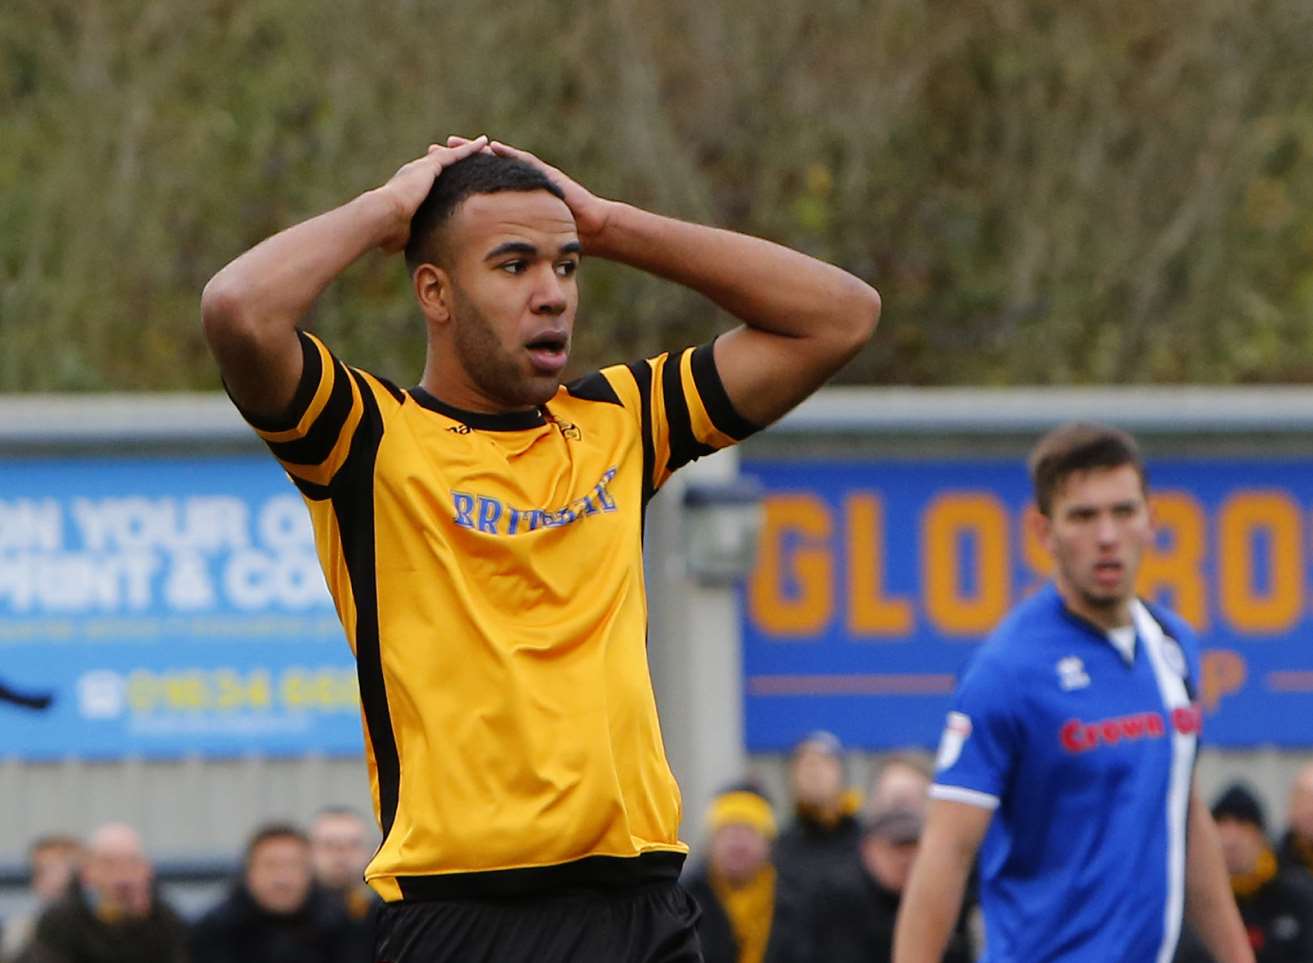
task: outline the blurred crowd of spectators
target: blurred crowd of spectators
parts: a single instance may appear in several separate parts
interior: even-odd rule
[[[376,897],[361,880],[375,841],[373,826],[351,809],[322,809],[307,830],[288,824],[265,824],[250,836],[238,875],[222,902],[189,921],[164,901],[137,831],[121,823],[102,826],[86,841],[56,835],[37,840],[30,848],[32,912],[2,921],[0,963],[363,963],[370,960]],[[761,785],[749,779],[724,787],[706,813],[706,831],[683,880],[703,908],[700,931],[706,963],[877,963],[891,958],[894,923],[923,829],[931,771],[918,755],[886,757],[861,797],[848,780],[843,748],[830,733],[815,732],[799,743],[790,757],[791,814],[782,819]],[[1313,768],[1311,763],[1299,773],[1290,790],[1287,827],[1274,839],[1261,799],[1243,784],[1229,787],[1212,803],[1232,886],[1259,963],[1313,962]],[[988,937],[970,897],[944,959],[952,963],[977,960]],[[1209,957],[1186,930],[1176,963],[1207,963]]]
[[[704,858],[687,874],[686,882],[703,907],[702,936],[706,963],[875,963],[891,960],[894,926],[902,893],[919,845],[932,774],[916,756],[890,756],[875,774],[860,805],[845,779],[843,750],[832,734],[813,733],[794,749],[789,769],[794,811],[784,830],[777,832],[776,815],[761,787],[750,782],[727,786],[708,812],[709,839]],[[1227,787],[1211,804],[1232,885],[1258,963],[1313,963],[1313,763],[1300,770],[1290,789],[1287,827],[1274,839],[1259,795],[1242,783]],[[944,958],[951,963],[974,961],[982,954],[988,936],[971,892]],[[1211,958],[1186,928],[1175,963],[1209,963]]]
[[[29,914],[4,921],[0,936],[0,963],[362,963],[372,960],[373,918],[378,900],[362,881],[362,872],[373,850],[373,830],[360,815],[348,808],[324,808],[307,831],[293,824],[271,823],[256,829],[246,845],[239,874],[222,900],[195,920],[185,920],[163,897],[137,830],[117,822],[100,827],[85,842],[63,835],[36,840],[29,849],[33,908]]]

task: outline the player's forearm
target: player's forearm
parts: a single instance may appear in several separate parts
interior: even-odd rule
[[[1191,801],[1188,831],[1186,881],[1186,916],[1213,957],[1220,963],[1253,963],[1254,957],[1230,887],[1216,829],[1211,816],[1196,796]]]
[[[881,309],[878,292],[856,277],[836,267],[768,241],[725,230],[683,222],[617,203],[609,210],[604,229],[586,245],[587,252],[636,267],[698,291],[750,327],[784,337],[826,342],[854,354],[872,335]]]
[[[248,250],[218,272],[207,285],[202,297],[202,319],[211,342],[238,334],[254,338],[286,332],[302,322],[317,297],[343,270],[395,230],[400,213],[394,203],[379,191],[370,191],[335,209],[280,232]]]
[[[960,912],[967,878],[970,872],[970,860],[964,860],[945,849],[923,845],[901,902],[896,923],[893,956],[894,963],[937,963],[941,960]]]

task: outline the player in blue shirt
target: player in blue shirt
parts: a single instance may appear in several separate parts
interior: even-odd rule
[[[1076,423],[1053,430],[1039,442],[1029,460],[1037,508],[1030,522],[1055,561],[1054,581],[1020,604],[977,651],[959,682],[942,739],[925,832],[897,925],[894,963],[938,962],[957,915],[968,875],[977,857],[989,963],[1084,961],[1091,963],[1169,963],[1175,951],[1184,911],[1220,963],[1253,960],[1233,899],[1211,817],[1195,796],[1193,772],[1201,718],[1197,700],[1198,656],[1194,633],[1177,617],[1138,599],[1134,589],[1142,555],[1154,538],[1143,467],[1134,441],[1120,430]]]

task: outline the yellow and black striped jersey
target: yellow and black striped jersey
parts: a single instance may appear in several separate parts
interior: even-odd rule
[[[321,564],[358,666],[367,761],[383,841],[365,876],[386,901],[532,889],[567,881],[615,882],[676,877],[688,848],[678,839],[681,798],[665,757],[646,657],[647,612],[642,567],[642,526],[646,503],[672,472],[693,459],[746,437],[754,428],[736,413],[717,374],[712,344],[601,370],[562,388],[538,410],[492,415],[455,410],[420,388],[405,390],[337,360],[318,339],[303,332],[304,374],[285,422],[251,421],[301,491],[311,512]]]

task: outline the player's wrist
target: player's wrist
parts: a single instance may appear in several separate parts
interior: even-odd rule
[[[359,213],[363,230],[371,246],[396,246],[397,239],[408,237],[410,223],[413,213],[395,191],[389,189],[387,184],[365,192],[357,197],[352,203]]]
[[[620,201],[597,198],[595,204],[591,205],[585,216],[577,218],[576,225],[586,254],[609,259],[621,252],[621,243],[626,224],[639,209]]]

